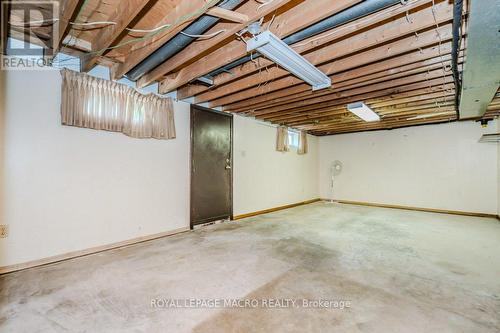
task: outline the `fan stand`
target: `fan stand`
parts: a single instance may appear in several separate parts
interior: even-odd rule
[[[333,188],[334,182],[334,177],[332,174],[331,179],[330,185],[331,189],[331,195],[330,200],[327,200],[327,203],[331,204],[335,204],[336,202],[334,200],[334,186]]]
[[[331,195],[329,200],[326,201],[330,204],[338,203],[334,200],[334,192],[335,178],[341,173],[342,169],[342,162],[338,160],[335,160],[335,161],[331,163],[330,170],[330,181]]]

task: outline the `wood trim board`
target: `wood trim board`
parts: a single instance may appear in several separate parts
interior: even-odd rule
[[[17,264],[0,267],[0,275],[46,265],[94,254],[114,249],[121,248],[157,239],[182,233],[190,230],[189,227],[184,227],[168,231],[135,238],[127,240],[104,245],[90,248],[82,250],[74,251],[63,254]]]
[[[277,211],[295,207],[302,205],[304,205],[320,201],[323,199],[317,198],[305,201],[291,204],[272,208],[267,209],[253,212],[237,215],[233,217],[233,220],[237,220],[245,218],[259,215]]]
[[[446,214],[468,216],[490,218],[495,218],[500,219],[497,215],[493,214],[473,212],[460,211],[428,208],[417,207],[398,205],[387,204],[375,203],[363,202],[344,200],[333,200],[337,203],[355,205],[377,207],[384,208],[408,210],[417,211]],[[328,199],[321,199],[324,201],[331,201]]]

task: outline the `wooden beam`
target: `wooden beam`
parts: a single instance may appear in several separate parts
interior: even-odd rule
[[[301,124],[321,122],[334,119],[341,114],[349,113],[346,107],[347,103],[337,103],[337,105],[330,107],[316,109],[312,111],[300,112],[296,112],[292,114],[282,115],[278,114],[270,115],[265,115],[257,118],[267,121],[283,124],[297,125]],[[429,105],[429,107],[434,107],[438,104],[453,102],[449,99],[454,91],[448,91],[442,90],[437,92],[434,99],[429,98],[407,103],[397,103],[392,105],[382,106],[375,106],[375,104],[366,99],[361,99],[374,110],[383,112],[388,111],[397,112],[394,110],[401,110],[404,112],[411,111],[412,109],[425,108],[425,105]],[[360,101],[359,97],[353,98],[346,98],[355,101]]]
[[[276,97],[269,101],[262,102],[258,104],[248,106],[244,103],[236,103],[227,108],[224,108],[224,110],[234,112],[259,112],[259,110],[269,109],[270,106],[287,105],[294,101],[303,100],[305,103],[305,100],[331,94],[332,92],[335,93],[335,88],[330,89],[316,92],[304,91],[306,92],[296,92],[292,95],[286,95],[282,97]],[[290,90],[293,90],[293,86]]]
[[[292,125],[297,125],[301,122],[308,121],[312,122],[326,120],[333,116],[337,115],[340,111],[345,112],[346,104],[356,101],[356,98],[349,98],[348,102],[340,103],[335,106],[317,109],[306,112],[298,112],[272,115],[263,117],[266,121],[278,122]],[[429,103],[429,100],[443,101],[453,95],[454,91],[440,91],[435,93],[431,93],[427,90],[421,90],[421,94],[415,96],[403,98],[400,101],[391,99],[398,95],[386,96],[386,100],[378,103],[374,102],[374,99],[364,99],[364,102],[372,108],[377,109],[382,107],[397,108],[408,106],[412,103]],[[451,84],[450,88],[454,88]]]
[[[372,26],[406,12],[422,6],[431,2],[433,0],[410,0],[404,5],[400,5],[392,6],[382,11],[374,13],[343,25],[338,29],[329,30],[291,45],[297,53],[302,53],[318,47],[319,41],[323,44],[339,39],[350,34],[356,33],[367,27]],[[216,87],[234,81],[239,80],[246,76],[259,71],[273,64],[270,60],[260,58],[257,62],[244,64],[231,70],[231,73],[221,73],[214,78],[214,86]],[[194,84],[183,87],[178,90],[178,98],[181,99],[197,95],[210,89],[204,86]],[[214,87],[210,87],[211,91]]]
[[[360,82],[353,84],[351,83],[358,81],[358,79],[351,80],[345,81],[343,86],[338,85],[337,88],[338,91],[351,90],[356,88],[375,84],[386,81],[408,76],[414,74],[432,71],[438,69],[442,69],[443,64],[436,62],[438,63],[423,65],[421,67],[419,63],[401,67],[401,71],[396,71],[396,68],[394,74],[388,75],[383,75],[393,70],[385,71],[380,73],[376,73],[377,76],[368,75],[367,78],[371,77],[371,80],[364,80]],[[287,114],[287,112],[282,112],[278,115],[282,116]],[[450,64],[450,60],[448,62],[445,66]],[[415,64],[416,68],[412,68]]]
[[[339,130],[317,131],[319,132],[313,131],[310,132],[311,135],[320,136],[334,135],[352,133],[367,132],[385,130],[391,130],[401,128],[420,126],[436,124],[442,124],[449,123],[457,121],[457,120],[450,117],[441,117],[430,120],[422,120],[408,121],[404,123],[397,123],[386,126],[380,126],[377,128],[371,128],[349,129]]]
[[[280,23],[278,32],[274,23],[270,30],[275,32],[279,37],[287,36],[350,6],[359,2],[361,0],[340,0],[336,1],[326,0],[314,0],[314,4],[310,1],[305,1],[285,12],[278,18],[275,19],[276,24]],[[202,59],[181,69],[178,74],[175,80],[162,81],[160,84],[160,93],[166,93],[172,91],[196,78],[204,75],[246,55],[246,44],[240,41],[235,40],[218,49]],[[273,10],[269,10],[276,4],[289,2],[282,0],[275,0],[260,10],[253,18],[262,17],[273,12],[277,7]]]
[[[431,111],[428,110],[429,116],[428,118],[408,119],[413,117],[412,115],[408,115],[393,118],[383,119],[377,122],[366,122],[354,116],[355,117],[349,119],[344,122],[340,122],[335,124],[331,124],[324,126],[319,125],[315,127],[307,126],[297,126],[298,129],[316,132],[321,131],[336,131],[336,132],[348,130],[348,131],[355,130],[375,129],[388,128],[393,128],[395,125],[410,124],[414,122],[427,122],[429,119],[434,118],[442,119],[443,118],[455,120],[457,113],[453,114],[453,108],[449,106],[449,108]]]
[[[425,73],[417,74],[397,79],[387,81],[377,84],[370,85],[348,90],[327,94],[304,100],[300,99],[294,102],[287,102],[284,104],[280,104],[266,108],[259,112],[254,112],[251,114],[259,115],[291,109],[300,107],[318,105],[325,105],[328,101],[333,103],[337,99],[357,95],[362,95],[371,92],[393,88],[397,88],[402,89],[402,86],[409,86],[416,85],[415,89],[422,88],[426,86],[431,86],[437,84],[449,83],[451,82],[449,73],[444,72],[440,69]],[[406,89],[411,90],[407,87]]]
[[[454,88],[453,84],[447,82],[442,78],[437,78],[425,82],[409,83],[406,85],[395,87],[391,87],[379,90],[367,91],[367,89],[361,88],[354,90],[347,96],[332,100],[303,106],[296,107],[284,110],[264,109],[249,113],[257,117],[264,118],[282,117],[286,115],[303,115],[307,113],[315,113],[333,107],[361,100],[370,100],[374,103],[377,101],[385,101],[389,98],[399,98],[412,97],[426,93],[430,93],[446,91]]]
[[[69,30],[69,22],[78,14],[76,9],[80,8],[80,4],[81,0],[60,0],[59,10],[60,14],[59,21],[56,22],[56,29],[58,29],[58,38],[56,42],[56,48],[54,51],[54,57],[58,53],[64,39],[64,38]]]
[[[0,28],[1,32],[0,40],[1,44],[0,49],[0,54],[6,54],[7,44],[8,39],[9,35],[9,31],[10,27],[9,23],[10,19],[9,20],[10,12],[10,4],[11,3],[6,0],[1,0],[0,3],[0,12],[1,24]]]
[[[427,119],[405,120],[396,120],[383,122],[383,121],[375,123],[370,124],[363,122],[355,126],[338,127],[332,126],[327,128],[323,128],[316,130],[310,130],[313,135],[328,135],[335,134],[373,130],[392,129],[420,124],[428,124],[438,122],[449,122],[456,121],[456,113],[455,115],[452,110],[448,115],[438,115]]]
[[[109,21],[118,23],[117,24],[108,26],[100,30],[92,40],[92,51],[97,53],[90,57],[85,57],[82,63],[82,71],[87,72],[93,68],[97,62],[99,56],[103,54],[105,49],[112,45],[118,37],[122,34],[124,30],[137,16],[148,4],[157,1],[155,0],[121,0],[115,8],[114,13],[110,18]]]
[[[229,10],[219,7],[211,7],[207,12],[207,14],[213,16],[230,21],[240,23],[248,23],[249,21],[249,16],[238,12]]]
[[[450,44],[442,44],[441,51],[439,46],[428,48],[423,48],[434,41],[435,34],[431,31],[427,33],[422,33],[420,37],[412,36],[357,54],[351,57],[340,59],[334,62],[320,67],[321,70],[327,73],[334,73],[368,63],[372,59],[376,61],[395,54],[403,54],[407,56],[409,62],[418,59],[419,55],[423,56],[449,52],[450,48]],[[302,94],[301,96],[313,95],[308,85],[302,83],[299,85],[286,87],[286,89],[275,91],[260,95],[247,100],[239,101],[224,106],[224,110],[231,111],[246,109],[257,109],[267,105],[270,101],[274,102],[287,96]],[[451,31],[445,25],[442,36],[447,38],[451,37]],[[276,83],[272,82],[268,84],[271,88],[280,87],[281,81],[277,79]],[[417,49],[413,53],[409,54],[413,48]],[[335,80],[333,85],[335,88]]]
[[[433,19],[435,12],[436,20],[440,23],[452,20],[452,6],[446,2],[437,5],[434,14],[431,8],[427,8],[412,14],[409,23],[405,16],[365,32],[319,49],[303,56],[315,65],[334,60],[389,41],[400,38],[405,35],[414,34],[410,37],[417,38],[414,33],[430,27],[434,26]],[[245,78],[233,84],[222,87],[197,96],[196,102],[200,103],[230,94],[235,94],[211,102],[209,106],[214,107],[233,103],[235,101],[256,96],[262,84],[268,81],[273,81],[290,75],[288,71],[279,67],[272,67],[262,75],[258,73]],[[304,82],[294,77],[288,81],[280,81],[281,84],[273,82],[275,89],[281,89],[288,86]],[[420,43],[425,40],[427,44],[436,42],[436,32],[432,30],[427,32],[422,38],[418,38]],[[445,40],[451,38],[451,25],[447,25],[439,30],[440,38]],[[319,68],[328,75],[332,73],[326,65]],[[387,56],[394,55],[394,50],[386,47]],[[243,93],[240,90],[258,86]],[[366,63],[371,59],[365,59]]]
[[[127,57],[125,62],[118,66],[115,70],[113,79],[119,79],[126,73],[161,46],[167,41],[184,28],[191,22],[206,12],[210,8],[217,4],[219,0],[212,0],[208,1],[202,0],[191,0],[187,1],[177,0],[173,0],[177,5],[174,10],[166,14],[162,20],[156,24],[157,27],[162,26],[167,24],[171,24],[171,26],[147,39],[134,44]]]
[[[303,130],[319,130],[327,128],[333,128],[337,129],[348,128],[365,128],[369,125],[375,125],[384,123],[408,121],[420,119],[426,119],[438,116],[442,116],[444,115],[448,116],[452,115],[455,119],[457,114],[453,114],[454,109],[452,100],[452,102],[445,105],[437,106],[428,105],[424,108],[410,110],[405,112],[393,113],[386,113],[379,122],[375,122],[368,124],[361,119],[349,112],[345,112],[338,116],[334,120],[326,121],[314,124],[297,125],[293,128],[299,128]]]
[[[408,62],[410,67],[414,63],[420,62],[423,64],[428,63],[432,57],[439,57],[438,61],[447,59],[447,55],[451,50],[451,43],[444,44],[440,47],[436,46],[423,48],[427,43],[425,36],[418,40],[417,44],[405,43],[413,40],[414,36],[383,46],[360,53],[354,55],[350,57],[341,59],[330,64],[321,67],[319,68],[331,76],[334,88],[341,82],[354,78],[360,79],[366,75],[394,68],[405,69],[397,66]],[[262,89],[257,93],[255,91],[255,97],[246,101],[234,103],[224,108],[231,109],[238,105],[247,105],[247,107],[255,107],[266,104],[263,102],[273,101],[280,97],[291,96],[301,93],[308,95],[315,94],[311,91],[310,86],[293,77],[288,77],[283,79],[270,82]],[[395,53],[401,55],[380,61],[379,60],[389,56],[393,56]],[[406,52],[410,48],[416,47],[418,49],[410,53]],[[214,104],[224,103],[224,99],[214,101]],[[433,39],[434,35],[431,32],[428,37],[431,42]],[[366,65],[372,60],[377,62]],[[247,95],[245,90],[241,95]],[[338,74],[333,74],[337,72],[341,72]]]
[[[348,112],[346,108],[347,103],[343,103],[335,106],[317,109],[312,111],[291,113],[283,115],[278,114],[272,115],[265,115],[259,118],[268,121],[286,124],[291,124],[296,125],[300,123],[308,123],[320,121],[330,120],[334,118],[339,114]],[[440,91],[434,94],[437,97],[418,100],[406,103],[396,103],[392,105],[382,106],[376,106],[367,99],[361,99],[374,110],[390,110],[401,109],[405,110],[407,108],[429,104],[444,103],[450,102],[449,98],[454,91]],[[351,100],[356,101],[356,98],[351,98]]]
[[[288,115],[298,117],[302,117],[309,114],[313,116],[341,106],[361,100],[367,101],[372,105],[377,105],[377,103],[388,103],[384,106],[392,105],[391,102],[396,104],[406,99],[410,100],[419,96],[430,95],[437,93],[442,95],[447,91],[454,88],[453,83],[445,83],[443,86],[443,79],[439,78],[424,82],[420,82],[412,84],[367,92],[361,94],[348,96],[334,100],[315,104],[308,106],[295,108],[284,111],[278,111],[270,113],[265,113],[253,114],[256,118],[272,121],[279,121],[281,117]]]
[[[208,34],[223,30],[224,32],[206,40],[200,40],[193,43],[148,73],[143,76],[138,82],[138,87],[144,87],[156,80],[161,78],[168,73],[174,73],[173,77],[177,76],[175,71],[186,64],[195,62],[226,42],[235,38],[237,33],[248,26],[249,23],[256,21],[265,16],[271,10],[277,10],[291,0],[280,0],[280,2],[273,3],[273,7],[269,8],[264,12],[257,11],[258,3],[254,2],[244,4],[239,10],[244,14],[249,16],[247,22],[235,25],[234,23],[226,24],[220,23],[206,33]],[[168,80],[172,80],[170,77]]]
[[[388,121],[401,118],[406,118],[404,119],[412,118],[416,116],[421,117],[425,116],[424,120],[428,115],[432,115],[436,113],[453,112],[454,108],[453,106],[454,102],[452,96],[451,99],[444,103],[437,104],[433,103],[421,105],[398,109],[390,108],[374,109],[375,112],[380,115],[382,121]],[[340,110],[335,116],[331,116],[327,119],[316,122],[298,122],[294,124],[288,122],[287,125],[295,128],[298,127],[305,130],[318,129],[335,126],[344,127],[359,124],[361,119],[351,113],[344,107],[344,110]]]

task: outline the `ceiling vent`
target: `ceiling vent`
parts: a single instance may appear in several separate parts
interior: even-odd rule
[[[480,138],[479,142],[483,143],[486,142],[490,142],[495,143],[500,142],[500,133],[495,133],[491,134],[485,134]]]

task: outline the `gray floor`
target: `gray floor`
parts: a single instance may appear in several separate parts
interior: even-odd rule
[[[0,332],[324,332],[500,332],[500,223],[495,219],[478,218],[335,204],[317,203],[234,222],[212,226],[200,230],[65,262],[0,277]],[[331,300],[330,307],[304,308],[303,300]],[[205,306],[172,308],[165,300],[178,300],[176,305],[189,305],[193,298],[206,302]],[[223,299],[247,300],[250,304],[236,303],[223,305]]]

